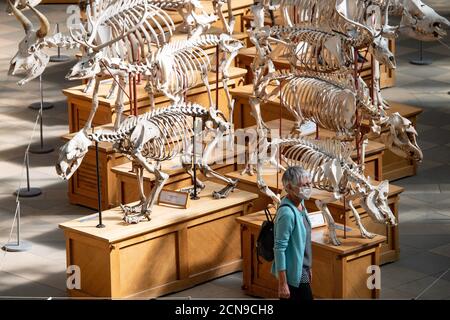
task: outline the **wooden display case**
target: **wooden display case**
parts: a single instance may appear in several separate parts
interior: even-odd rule
[[[386,241],[381,245],[380,262],[382,264],[398,260],[400,253],[398,226],[388,226],[380,224],[374,222],[360,205],[358,201],[354,201],[354,205],[360,215],[363,224],[367,230],[376,234],[382,235],[386,237]],[[258,211],[262,210],[272,203],[271,199],[260,192],[256,183],[256,176],[240,175],[240,172],[233,172],[226,175],[233,178],[240,178],[239,188],[251,192],[261,195],[254,203],[254,211]],[[344,224],[353,229],[357,229],[356,223],[350,208],[345,208],[344,204],[340,201],[336,201],[327,205],[336,223]],[[400,195],[404,189],[401,187],[390,184],[388,195],[388,204],[398,223],[398,210]],[[270,189],[277,194],[282,193],[281,173],[278,177],[278,184],[276,173],[269,175],[263,175],[264,180]],[[318,209],[315,204],[315,200],[325,198],[330,196],[325,192],[313,188],[311,198],[304,203],[309,212],[317,211]],[[374,184],[378,183],[374,180]]]
[[[85,88],[85,84],[64,90],[62,91],[67,98],[69,121],[69,133],[78,132],[86,123],[92,107],[92,93],[84,93],[81,91]],[[111,85],[105,83],[100,85],[99,94],[99,105],[93,121],[94,126],[102,125],[114,122],[116,116],[114,104],[115,99],[106,99],[105,97]],[[209,105],[206,87],[202,83],[187,92],[187,100],[198,103],[206,107],[210,106]],[[147,93],[144,89],[146,81],[142,79],[141,84],[137,85],[137,102],[139,114],[150,111],[151,107],[151,102]],[[230,75],[229,88],[231,89],[240,84],[247,71],[244,69],[231,67],[229,71]],[[226,116],[228,116],[228,112],[226,96],[221,82],[219,77],[219,106]],[[170,104],[170,100],[161,94],[155,97],[155,106],[160,107],[165,106]],[[209,73],[209,82],[211,87],[213,102],[215,99],[216,73]],[[129,115],[130,109],[129,98],[125,94],[124,99],[124,113]],[[113,80],[106,80],[110,82]]]
[[[380,264],[380,245],[385,241],[385,237],[378,235],[372,239],[362,239],[356,229],[347,232],[345,240],[342,230],[337,229],[337,236],[342,242],[341,246],[333,246],[328,243],[327,226],[313,229],[311,237],[312,243],[312,292],[315,298],[350,299],[360,299],[379,298],[380,290],[376,289],[368,289],[367,280],[370,275],[366,272],[369,266]],[[270,272],[272,263],[266,262],[261,257],[259,263],[256,252],[256,243],[261,225],[266,219],[263,212],[257,212],[235,219],[241,224],[243,251],[243,290],[249,295],[267,298],[278,298],[278,281]]]
[[[123,223],[121,210],[116,208],[103,212],[103,222],[106,228],[96,228],[98,221],[97,214],[59,224],[64,231],[66,242],[67,266],[76,265],[80,267],[81,289],[67,290],[70,297],[135,298],[141,297],[150,298],[186,289],[195,285],[242,269],[240,229],[234,219],[249,213],[252,201],[258,197],[254,194],[236,189],[228,198],[216,200],[211,197],[211,192],[224,186],[209,182],[206,189],[199,200],[191,201],[187,209],[172,208],[165,206],[155,205],[151,216],[152,220],[130,225]]]

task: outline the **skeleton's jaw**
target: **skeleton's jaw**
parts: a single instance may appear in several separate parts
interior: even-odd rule
[[[413,132],[404,131],[406,132],[401,132],[394,136],[390,134],[384,139],[389,150],[400,157],[413,160],[420,163],[423,159],[423,153],[418,145],[416,140],[417,134]]]
[[[8,73],[10,75],[15,75],[24,70],[26,76],[16,83],[21,86],[38,77],[43,73],[49,61],[49,56],[44,53],[40,52],[34,54],[27,57],[22,57],[17,55],[12,59],[10,63],[10,67]]]
[[[55,167],[57,174],[61,179],[65,180],[69,180],[79,167],[83,159],[84,158],[80,158],[73,161],[61,161],[57,163]]]

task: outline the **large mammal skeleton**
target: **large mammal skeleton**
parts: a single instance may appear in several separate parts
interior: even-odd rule
[[[267,144],[275,158],[279,147],[283,159],[288,166],[300,165],[311,173],[313,187],[319,190],[324,190],[330,192],[330,197],[315,202],[327,221],[330,239],[333,245],[339,245],[341,241],[337,239],[334,220],[327,205],[337,200],[343,200],[353,214],[362,236],[366,238],[371,238],[375,235],[367,231],[362,223],[358,212],[353,205],[354,200],[359,199],[360,204],[375,222],[392,225],[396,225],[396,219],[389,207],[387,201],[389,186],[388,181],[383,181],[377,186],[373,185],[361,172],[361,168],[349,158],[353,148],[336,140],[314,140],[298,138],[294,139],[277,139]],[[258,160],[258,187],[262,192],[270,197],[276,204],[280,203],[279,196],[274,194],[268,187],[264,181],[262,167],[264,160],[261,156]]]
[[[182,155],[183,164],[189,174],[192,162],[192,158],[188,145],[193,135],[191,117],[203,118],[205,125],[208,121],[214,127],[215,138],[206,146],[202,159],[198,164],[200,169],[206,177],[213,177],[223,181],[227,184],[222,190],[213,192],[213,197],[217,199],[226,197],[236,186],[238,181],[224,176],[211,169],[208,163],[211,154],[222,137],[231,127],[213,107],[208,110],[197,104],[179,104],[159,109],[137,116],[130,116],[124,120],[117,130],[112,131],[98,131],[94,133],[89,133],[85,130],[81,130],[67,143],[62,147],[56,169],[59,176],[68,180],[78,168],[93,141],[99,142],[103,141],[112,142],[114,147],[117,151],[130,157],[138,167],[137,176],[141,198],[140,204],[133,206],[122,206],[124,213],[124,220],[128,223],[138,223],[144,217],[150,220],[150,215],[152,208],[169,176],[159,169],[159,163]],[[149,194],[145,195],[143,189],[143,169],[155,175],[155,184]]]
[[[198,73],[208,90],[210,106],[213,105],[207,74],[212,68],[209,57],[201,47],[218,45],[223,54],[219,69],[223,76],[222,80],[228,100],[228,107],[231,115],[233,111],[233,103],[227,84],[229,78],[228,69],[233,59],[243,45],[226,34],[220,36],[212,35],[204,35],[194,38],[167,43],[156,51],[156,53],[147,56],[144,61],[131,63],[120,59],[111,59],[102,52],[86,42],[92,49],[92,53],[85,57],[73,67],[67,77],[68,79],[99,78],[106,75],[118,76],[120,85],[124,86],[128,75],[136,75],[141,74],[147,76],[149,81],[146,87],[151,95],[154,89],[160,91],[176,103],[184,99],[184,95],[187,90],[198,84]],[[115,125],[116,129],[120,123],[123,106],[123,92],[119,91],[116,101],[116,111],[117,115]],[[98,107],[98,84],[94,90],[92,109],[86,127],[90,127],[94,115]]]

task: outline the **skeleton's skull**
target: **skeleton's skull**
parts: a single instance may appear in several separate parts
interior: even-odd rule
[[[450,27],[450,22],[445,18],[436,13],[433,9],[423,3],[419,0],[403,0],[403,14],[401,22],[400,31],[407,36],[422,41],[432,41],[437,40],[447,35],[444,29],[446,27]]]
[[[20,70],[24,70],[26,74],[25,78],[18,82],[19,85],[22,85],[42,74],[46,67],[49,61],[49,56],[42,51],[40,46],[48,32],[49,28],[49,23],[45,16],[37,10],[30,6],[28,6],[33,13],[37,16],[40,22],[40,28],[36,30],[30,20],[8,0],[9,8],[13,14],[22,25],[25,32],[25,36],[19,44],[18,51],[10,62],[9,75],[15,75]]]
[[[58,175],[65,180],[68,180],[73,175],[80,165],[84,157],[88,151],[88,149],[91,144],[91,140],[89,139],[84,131],[80,131],[68,142],[62,147],[61,147],[59,156],[58,161],[56,165],[56,171]]]
[[[382,36],[378,36],[380,37],[375,38],[371,45],[370,50],[371,48],[371,52],[379,62],[384,64],[390,69],[395,69],[396,67],[396,60],[394,55],[389,49],[389,44],[388,39]]]
[[[395,217],[390,208],[387,201],[389,188],[389,183],[386,179],[377,186],[373,188],[363,200],[361,204],[362,206],[373,220],[378,223],[386,224],[391,225],[396,225],[396,221]]]
[[[84,57],[71,68],[69,72],[66,76],[66,79],[70,80],[74,80],[87,79],[95,77],[101,70],[100,63],[103,57],[103,53],[101,51],[94,54],[92,52]]]
[[[386,123],[390,130],[388,134],[383,136],[383,137],[388,148],[393,152],[399,156],[417,161],[422,162],[423,154],[420,148],[417,144],[417,133],[411,122],[407,119],[403,117],[397,112],[389,116]]]

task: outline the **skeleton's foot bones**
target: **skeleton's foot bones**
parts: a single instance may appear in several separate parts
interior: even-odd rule
[[[231,183],[226,186],[222,189],[218,191],[214,191],[213,194],[212,193],[214,199],[220,199],[228,197],[229,194],[234,191],[239,181],[238,179],[233,179]]]
[[[140,202],[139,204],[131,206],[127,205],[120,204],[122,211],[125,215],[131,214],[135,214],[141,212],[142,208],[142,204]]]
[[[251,164],[247,164],[243,170],[241,171],[241,175],[245,175],[247,174],[251,176],[253,176],[255,173],[255,165]]]

